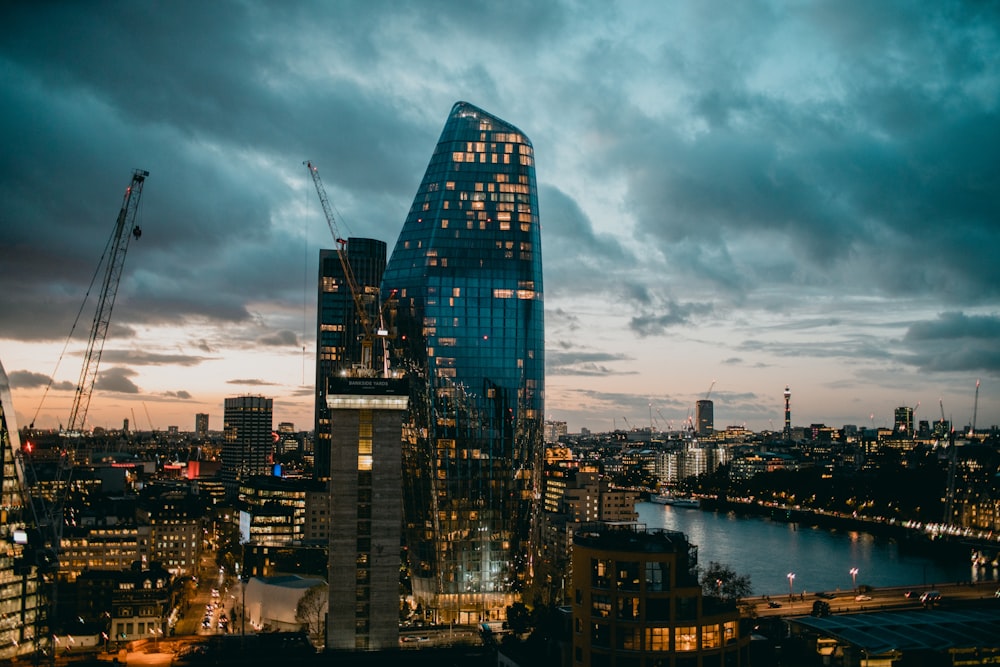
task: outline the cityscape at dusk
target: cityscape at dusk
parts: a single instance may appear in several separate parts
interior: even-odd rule
[[[193,430],[196,413],[208,413],[212,430],[221,429],[224,398],[253,393],[274,398],[274,419],[310,431],[315,401],[317,264],[320,250],[334,246],[304,160],[319,166],[343,234],[396,242],[444,119],[456,100],[466,100],[518,125],[533,141],[545,282],[545,418],[598,432],[631,427],[681,428],[699,400],[712,397],[717,428],[782,429],[785,386],[789,386],[793,423],[892,427],[896,407],[916,407],[914,419],[987,427],[1000,423],[1000,164],[1000,15],[994,4],[959,3],[584,2],[8,3],[0,11],[2,236],[0,350],[20,424],[54,429],[67,420],[98,290],[80,311],[134,168],[149,171],[137,217],[143,234],[129,247],[87,426]]]

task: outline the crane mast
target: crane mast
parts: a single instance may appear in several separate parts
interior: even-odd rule
[[[135,222],[145,178],[149,175],[148,171],[135,169],[131,181],[126,191],[110,244],[111,250],[107,265],[79,380],[68,423],[69,431],[83,431],[110,321],[129,243],[131,237],[139,238],[141,230]]]
[[[381,324],[377,333],[374,328],[372,318],[369,314],[362,291],[357,282],[346,251],[347,241],[340,235],[331,206],[317,169],[310,161],[303,162],[308,168],[318,195],[329,228],[336,244],[336,250],[346,282],[354,303],[357,316],[362,329],[360,365],[356,372],[365,376],[373,375],[373,349],[375,336],[384,336],[389,333]],[[383,376],[388,376],[388,351],[384,351],[382,362]],[[380,320],[383,315],[380,310]]]

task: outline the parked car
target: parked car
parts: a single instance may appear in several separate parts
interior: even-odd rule
[[[871,601],[872,597],[869,595],[857,595],[854,599],[859,602],[866,601]]]

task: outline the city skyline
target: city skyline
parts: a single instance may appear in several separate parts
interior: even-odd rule
[[[946,418],[957,426],[1000,424],[1000,288],[997,167],[1000,18],[993,7],[815,2],[782,7],[763,3],[525,3],[518,8],[479,3],[408,6],[376,2],[219,5],[107,3],[97,8],[19,3],[3,9],[0,135],[7,150],[0,177],[3,222],[0,354],[10,379],[19,424],[51,428],[67,421],[93,309],[93,292],[61,363],[56,367],[134,168],[149,170],[138,219],[144,234],[130,246],[89,416],[91,426],[194,429],[195,413],[208,413],[213,430],[221,428],[224,398],[242,394],[274,397],[274,418],[308,431],[313,422],[317,250],[334,246],[303,160],[319,166],[343,234],[393,242],[401,229],[443,117],[456,99],[466,100],[521,127],[535,143],[546,287],[546,418],[568,422],[570,431],[684,422],[712,386],[715,428],[744,423],[754,430],[783,427],[783,387],[790,386],[792,422],[892,426],[895,407],[917,406],[914,421]]]

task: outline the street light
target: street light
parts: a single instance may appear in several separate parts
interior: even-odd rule
[[[856,578],[859,571],[857,567],[852,567],[849,571],[852,577],[852,587],[855,591],[857,590],[856,583]]]
[[[786,575],[789,582],[789,598],[791,602],[793,595],[793,583],[796,575],[790,572]]]

